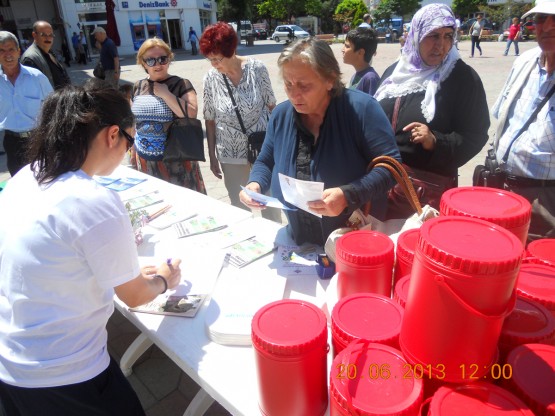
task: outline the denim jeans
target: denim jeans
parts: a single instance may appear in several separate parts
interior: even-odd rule
[[[507,55],[509,51],[511,43],[514,43],[515,50],[515,54],[518,55],[519,55],[518,39],[517,41],[516,39],[514,40],[508,39],[507,42],[506,48],[504,54],[505,55]]]

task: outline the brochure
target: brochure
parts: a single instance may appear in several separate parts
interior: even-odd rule
[[[124,177],[126,178],[121,178],[114,181],[104,186],[109,189],[111,189],[118,192],[126,190],[142,182],[146,181],[146,179],[137,178],[131,177]]]
[[[146,207],[163,201],[163,199],[158,191],[154,191],[143,195],[141,195],[123,202],[128,210],[134,210],[141,209]]]
[[[254,237],[242,241],[231,246],[228,251],[230,255],[228,260],[230,264],[236,267],[241,268],[263,256],[273,251],[275,247],[273,241],[269,242],[266,242],[258,240]]]
[[[219,230],[224,228],[228,225],[222,224],[212,216],[197,216],[188,220],[179,222],[172,225],[177,234],[179,238],[191,236],[208,232]]]
[[[196,212],[188,211],[181,208],[172,207],[162,215],[149,219],[148,225],[160,230],[167,228],[173,225],[173,224],[187,220],[196,216],[197,214]]]
[[[129,308],[130,311],[137,312],[185,317],[194,317],[202,305],[207,295],[205,294],[198,294],[194,295],[160,295],[150,302],[134,308]]]

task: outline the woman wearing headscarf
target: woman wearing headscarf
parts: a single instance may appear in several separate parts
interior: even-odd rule
[[[392,124],[403,162],[410,168],[417,169],[411,174],[418,176],[418,170],[432,174],[423,181],[439,180],[444,184],[443,191],[458,184],[458,170],[481,150],[487,141],[490,121],[484,88],[478,74],[461,60],[457,48],[453,47],[456,23],[452,10],[444,4],[428,4],[415,14],[399,61],[388,68],[383,74],[381,83],[375,95]],[[391,196],[388,211],[388,218],[404,218],[412,213],[410,206],[392,204]],[[441,192],[431,195],[421,195],[421,201],[437,207]],[[435,188],[431,185],[426,191]]]

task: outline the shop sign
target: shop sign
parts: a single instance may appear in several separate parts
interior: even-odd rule
[[[139,8],[166,8],[170,7],[170,1],[147,1],[145,2],[139,1]],[[176,4],[176,0],[173,0],[172,3],[175,2]]]
[[[206,9],[211,9],[212,3],[208,1],[203,1],[203,7]]]

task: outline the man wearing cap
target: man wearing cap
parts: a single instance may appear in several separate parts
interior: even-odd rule
[[[532,216],[528,240],[532,241],[539,238],[555,238],[555,93],[555,29],[555,0],[537,0],[535,7],[523,15],[522,19],[531,14],[535,17],[537,47],[524,53],[516,59],[505,85],[492,111],[494,117],[498,119],[498,124],[494,145],[498,162],[506,175],[504,187],[528,199],[532,205]]]
[[[119,87],[118,86],[120,76],[119,72],[120,68],[119,63],[119,57],[116,45],[107,35],[105,29],[99,26],[97,26],[92,33],[99,44],[101,45],[100,50],[100,60],[105,72],[105,81],[107,82],[115,88]]]
[[[54,89],[58,89],[72,83],[64,67],[50,51],[53,45],[54,35],[52,27],[47,21],[38,21],[33,24],[33,30],[32,34],[34,41],[32,45],[24,52],[21,58],[21,64],[35,68],[42,72],[48,79]]]
[[[366,13],[363,17],[363,22],[358,26],[361,27],[372,28],[372,23],[371,25],[372,20],[370,14]]]
[[[53,89],[45,75],[37,69],[21,65],[18,60],[21,53],[18,40],[12,33],[5,31],[0,31],[0,130],[4,131],[3,145],[7,158],[7,165],[9,172],[13,177],[26,163],[24,151],[31,130],[34,126],[42,103],[46,97]]]

